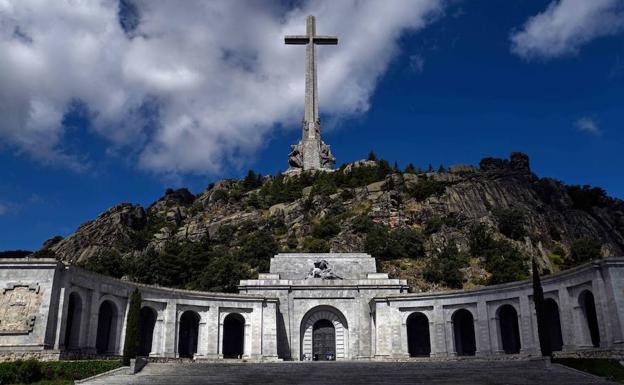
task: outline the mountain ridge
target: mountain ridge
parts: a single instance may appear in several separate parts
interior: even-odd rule
[[[332,173],[304,173],[293,175],[262,176],[251,171],[243,180],[228,179],[212,184],[196,196],[186,189],[166,190],[165,195],[147,207],[129,203],[115,205],[91,221],[85,222],[70,237],[49,239],[37,254],[51,254],[62,261],[78,264],[92,270],[141,282],[196,289],[235,291],[238,278],[248,278],[266,270],[271,256],[278,251],[339,252],[369,252],[378,259],[378,268],[394,277],[407,278],[412,291],[427,291],[448,288],[468,288],[528,277],[530,257],[535,257],[544,272],[553,272],[601,256],[622,255],[624,250],[624,201],[607,196],[603,189],[586,186],[568,186],[554,179],[538,177],[531,172],[528,155],[512,152],[510,159],[484,158],[477,167],[461,165],[445,169],[422,171],[409,164],[403,171],[370,154],[368,159],[347,164]],[[145,269],[156,271],[146,275]]]

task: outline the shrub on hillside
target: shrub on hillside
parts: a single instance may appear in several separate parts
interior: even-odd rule
[[[398,228],[391,230],[384,226],[376,225],[367,233],[364,246],[365,251],[379,260],[389,260],[403,258],[418,258],[424,256],[423,241],[423,237],[420,232],[411,228]]]
[[[527,234],[525,227],[525,221],[526,223],[525,214],[521,210],[510,208],[496,210],[494,213],[498,222],[498,228],[501,233],[507,237],[515,240],[519,240]]]
[[[464,253],[460,252],[456,244],[450,242],[436,255],[432,259],[423,272],[423,277],[428,281],[438,283],[442,283],[451,288],[460,289],[463,285],[463,274],[461,269],[468,266],[468,256]]]
[[[305,237],[303,244],[303,251],[313,253],[326,253],[330,252],[330,243],[325,240],[312,237]]]
[[[525,279],[528,277],[528,270],[527,259],[511,242],[504,240],[495,240],[486,226],[482,224],[477,224],[472,227],[469,234],[469,245],[471,254],[484,260],[486,270],[492,274],[488,283],[495,284]]]
[[[328,240],[334,237],[340,233],[340,226],[338,222],[335,218],[328,217],[324,217],[319,221],[313,224],[312,229],[312,236],[315,238]]]
[[[601,257],[601,244],[594,239],[590,237],[582,237],[577,239],[571,244],[570,251],[568,258],[568,267],[575,266]]]
[[[608,200],[606,192],[604,189],[597,187],[592,187],[588,185],[579,186],[578,184],[573,186],[567,186],[567,191],[572,201],[573,208],[581,210],[590,211],[592,207],[599,207],[604,206],[605,202]]]
[[[407,192],[418,201],[423,201],[432,196],[438,196],[442,195],[450,184],[449,182],[437,181],[431,178],[427,178],[426,176],[419,177],[418,183],[410,188]]]

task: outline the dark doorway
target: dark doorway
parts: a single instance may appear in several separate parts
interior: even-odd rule
[[[180,318],[178,352],[179,357],[184,358],[193,358],[194,354],[197,353],[198,339],[200,317],[195,311],[185,311]]]
[[[516,354],[520,352],[521,345],[517,312],[512,305],[504,305],[499,308],[498,313],[499,323],[501,336],[502,348],[506,354]]]
[[[455,312],[452,317],[454,336],[455,348],[457,356],[473,356],[476,352],[476,347],[474,325],[474,320],[472,314],[467,309],[460,309]]]
[[[66,331],[64,344],[65,348],[69,350],[80,348],[80,324],[82,316],[82,301],[78,293],[74,292],[70,294],[68,303]]]
[[[546,327],[550,341],[552,351],[561,351],[563,346],[562,332],[561,329],[560,317],[557,302],[551,298],[549,298],[544,300],[544,311],[546,323]]]
[[[600,346],[600,337],[597,316],[594,298],[593,294],[588,290],[584,290],[579,297],[579,303],[583,311],[584,317],[585,318],[590,335],[592,344],[595,348]]]
[[[100,306],[98,320],[96,343],[96,350],[97,354],[114,353],[115,348],[116,328],[117,309],[111,301],[106,300]]]
[[[336,359],[335,329],[333,323],[328,320],[318,320],[313,326],[313,360],[324,361],[332,361]]]
[[[152,349],[153,334],[156,322],[156,312],[150,307],[146,306],[140,309],[139,324],[139,341],[137,353],[139,356],[148,357]]]
[[[223,358],[242,358],[244,351],[244,329],[245,321],[242,315],[236,313],[232,313],[224,318],[223,333]]]
[[[423,356],[429,356],[431,352],[430,341],[429,322],[426,316],[422,313],[417,312],[411,314],[407,319],[406,323],[409,355],[412,357]]]

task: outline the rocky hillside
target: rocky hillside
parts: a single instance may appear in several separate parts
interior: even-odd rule
[[[624,248],[624,202],[606,196],[603,190],[586,186],[567,186],[553,179],[537,177],[530,171],[528,156],[514,152],[509,160],[486,158],[476,167],[458,166],[426,172],[409,165],[404,171],[374,158],[349,164],[332,173],[263,177],[252,172],[243,180],[224,180],[211,185],[202,193],[194,195],[185,189],[167,191],[164,196],[148,207],[127,203],[112,207],[94,220],[82,224],[75,233],[65,238],[56,237],[46,242],[39,252],[104,273],[149,283],[203,290],[235,290],[237,280],[267,270],[269,257],[278,251],[343,252],[369,252],[378,258],[379,268],[394,276],[408,279],[413,291],[437,290],[450,287],[469,287],[527,278],[531,257],[536,257],[542,269],[552,272],[599,256],[621,255]]]

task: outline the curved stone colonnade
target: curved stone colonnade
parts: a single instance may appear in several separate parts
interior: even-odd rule
[[[48,259],[0,259],[0,359],[34,358],[47,359],[122,354],[130,293],[137,286],[143,295],[140,316],[139,355],[152,357],[208,359],[245,358],[254,360],[367,359],[401,359],[413,357],[498,356],[512,355],[527,356],[540,354],[530,281],[442,293],[408,294],[405,282],[375,271],[369,255],[321,255],[339,270],[343,263],[353,269],[342,279],[299,278],[297,271],[287,273],[282,260],[287,257],[293,263],[307,265],[319,255],[276,256],[274,266],[284,271],[261,274],[258,280],[241,281],[241,294],[208,293],[155,287],[106,277]],[[553,350],[565,352],[597,351],[624,356],[624,258],[608,258],[543,278],[548,330]]]
[[[375,358],[395,358],[425,356],[437,357],[460,356],[483,356],[512,354],[539,355],[539,347],[532,287],[530,280],[487,287],[473,290],[461,290],[443,293],[403,294],[375,297],[371,303],[375,314]],[[624,258],[608,258],[543,278],[542,285],[544,290],[546,321],[550,342],[554,351],[577,352],[600,350],[624,354]]]

